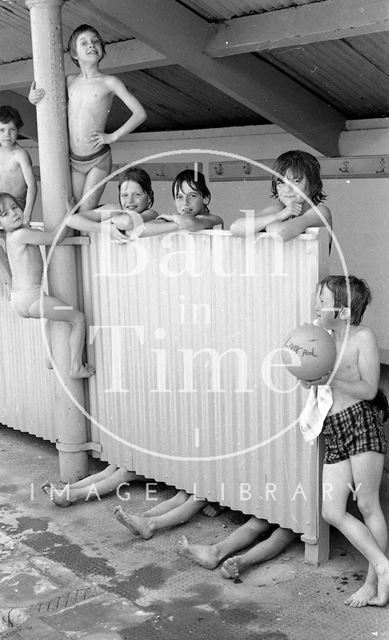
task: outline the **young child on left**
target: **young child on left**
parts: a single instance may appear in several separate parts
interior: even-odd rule
[[[24,318],[44,318],[54,321],[66,321],[70,326],[69,344],[70,348],[70,378],[87,378],[94,374],[94,366],[82,362],[82,355],[85,339],[85,318],[83,313],[69,306],[64,302],[52,296],[44,294],[41,301],[41,286],[43,271],[43,262],[39,245],[52,245],[57,231],[43,232],[25,227],[23,223],[23,211],[13,196],[7,193],[0,193],[0,229],[5,235],[6,247],[12,279],[11,298],[11,303],[17,314]]]
[[[34,175],[30,156],[26,150],[17,143],[18,132],[24,124],[18,111],[12,107],[8,106],[0,106],[0,192],[12,195],[23,212],[23,225],[29,225],[37,193],[37,187],[36,180]]]
[[[23,126],[23,122],[18,111],[11,106],[0,106],[0,192],[10,193],[23,211],[23,224],[29,226],[33,208],[36,199],[37,191],[36,181],[33,172],[31,159],[27,151],[17,143],[19,129]],[[10,284],[11,278],[10,269],[6,253],[0,246],[0,269],[6,283]]]

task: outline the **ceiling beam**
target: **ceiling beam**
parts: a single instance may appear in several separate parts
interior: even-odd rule
[[[119,74],[121,73],[160,66],[165,66],[172,63],[163,54],[156,51],[146,44],[134,39],[127,41],[106,45],[106,56],[103,60],[100,67],[103,72]],[[1,64],[0,67],[0,86],[2,90],[15,90],[30,86],[33,78],[33,66],[32,59]],[[77,73],[77,68],[71,60],[67,52],[64,57],[65,73]]]
[[[257,15],[228,20],[219,25],[213,25],[205,47],[205,52],[212,57],[222,57],[244,53],[278,49],[284,47],[299,46],[312,43],[347,38],[389,30],[389,0],[325,0],[295,7],[262,13]]]
[[[94,4],[101,12],[108,11],[110,16],[118,19],[127,26],[131,34],[168,57],[189,71],[273,123],[281,127],[324,155],[337,156],[339,136],[345,125],[345,118],[323,101],[268,63],[252,55],[237,56],[225,59],[214,59],[203,53],[205,44],[210,27],[209,23],[174,0],[116,0],[107,6],[105,0],[94,0]]]

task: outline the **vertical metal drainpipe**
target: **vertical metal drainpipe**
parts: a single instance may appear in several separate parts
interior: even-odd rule
[[[64,0],[25,0],[30,12],[34,73],[36,85],[45,89],[45,97],[37,106],[37,120],[44,229],[53,230],[62,220],[66,210],[66,198],[71,196],[67,124],[67,112],[64,67],[61,10]],[[60,479],[64,482],[73,482],[87,475],[88,463],[86,446],[86,420],[74,401],[84,407],[84,396],[83,381],[69,378],[69,326],[65,323],[51,323],[51,336],[53,356],[59,373],[56,388],[56,428],[59,456]],[[76,247],[67,245],[56,247],[48,269],[49,292],[77,308],[79,302],[77,288],[76,257]]]

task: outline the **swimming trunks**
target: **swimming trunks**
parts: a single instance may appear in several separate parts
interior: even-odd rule
[[[79,156],[70,152],[70,164],[72,169],[84,175],[88,174],[92,168],[102,165],[100,168],[109,171],[111,167],[112,159],[110,146],[106,144],[99,151],[87,156]]]
[[[41,292],[41,288],[38,286],[22,290],[12,291],[11,294],[11,302],[12,306],[18,315],[25,318],[31,318],[29,311],[31,307],[40,297]]]
[[[360,401],[335,414],[327,416],[324,423],[322,432],[325,440],[325,448],[324,463],[333,464],[348,459],[352,456],[360,453],[370,451],[385,454],[387,450],[387,445],[383,426],[380,424],[378,413],[368,401]]]

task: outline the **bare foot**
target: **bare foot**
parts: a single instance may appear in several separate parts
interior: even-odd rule
[[[378,576],[377,595],[369,600],[367,604],[372,606],[376,606],[383,607],[389,602],[389,570]]]
[[[114,510],[114,515],[117,520],[129,529],[132,533],[139,534],[142,538],[146,540],[150,539],[153,535],[154,531],[154,527],[152,522],[152,518],[144,518],[141,516],[126,514],[123,510],[121,506],[117,506]]]
[[[138,535],[138,532],[136,528],[132,527],[131,523],[128,520],[128,518],[126,514],[123,510],[121,506],[120,505],[115,507],[113,513],[114,513],[114,517],[122,524],[128,528],[133,534]]]
[[[225,560],[220,570],[222,576],[227,579],[238,579],[240,574],[240,570],[241,562],[240,556],[235,556]]]
[[[214,502],[215,503],[209,503],[203,508],[202,512],[205,516],[210,517],[216,517],[220,515],[227,507],[223,506],[218,503]]]
[[[369,600],[375,597],[377,592],[376,586],[372,584],[364,584],[362,587],[345,600],[345,604],[351,607],[358,608],[362,607],[367,606]]]
[[[197,563],[203,567],[211,570],[217,567],[221,559],[218,552],[217,548],[213,545],[190,544],[186,536],[182,536],[182,540],[178,542],[179,548],[183,555]]]
[[[1,638],[6,637],[1,634],[13,628],[14,626],[23,624],[28,618],[27,609],[23,608],[11,608],[7,609],[0,609],[0,628]]]
[[[84,378],[88,378],[95,374],[95,366],[87,363],[84,365],[79,366],[81,367],[74,368],[70,370],[70,377],[76,379]]]
[[[49,496],[50,500],[58,506],[63,507],[69,507],[72,503],[69,498],[69,485],[67,485],[62,489],[58,489],[51,483],[48,481],[41,485],[41,488],[45,494]]]

